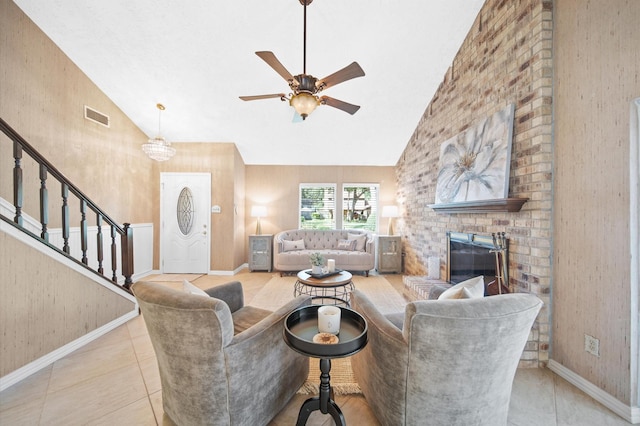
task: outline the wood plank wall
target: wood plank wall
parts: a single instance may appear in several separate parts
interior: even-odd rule
[[[554,250],[552,359],[589,381],[626,404],[637,405],[637,378],[631,378],[631,367],[638,364],[637,353],[629,344],[637,339],[631,339],[631,314],[631,288],[639,285],[630,281],[630,258],[629,113],[631,101],[640,96],[640,2],[632,0],[586,1],[578,0],[555,0],[554,69],[555,146],[554,189]],[[600,339],[600,357],[592,355],[584,350],[584,334]]]
[[[134,310],[135,306],[134,302],[94,282],[85,276],[56,261],[0,230],[0,268],[2,275],[0,282],[0,333],[2,340],[0,347],[0,378],[24,366]]]

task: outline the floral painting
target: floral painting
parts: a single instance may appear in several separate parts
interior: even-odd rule
[[[484,119],[464,132],[442,143],[440,151],[435,203],[439,204],[507,198],[508,192],[514,108],[512,104]]]

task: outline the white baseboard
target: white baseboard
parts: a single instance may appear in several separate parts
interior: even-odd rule
[[[65,345],[51,352],[0,378],[0,392],[28,377],[94,340],[100,337],[139,315],[137,302],[135,309],[120,317]]]
[[[244,263],[235,269],[230,271],[222,270],[210,270],[207,275],[228,276],[232,276],[237,274],[244,269],[248,269],[248,263]]]
[[[237,274],[244,269],[248,269],[248,263],[244,263],[244,264],[233,270],[211,270],[207,272],[207,275],[224,276],[232,276]],[[159,270],[150,270],[135,276],[135,281],[141,280],[150,275],[155,275],[164,274]]]
[[[566,380],[573,385],[630,423],[635,424],[640,423],[640,407],[636,406],[630,406],[626,405],[611,395],[554,360],[549,360],[547,367],[559,376]]]

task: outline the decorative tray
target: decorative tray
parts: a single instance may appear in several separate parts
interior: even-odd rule
[[[284,323],[284,339],[291,348],[307,356],[322,358],[336,358],[349,356],[358,352],[367,344],[367,324],[365,319],[358,313],[348,308],[340,307],[341,311],[340,331],[338,335],[339,342],[335,344],[322,344],[313,342],[313,338],[318,332],[318,323],[317,312],[320,305],[312,305],[299,308],[287,316]]]
[[[313,274],[311,269],[303,271],[312,277],[318,279],[325,278],[331,276],[336,275],[342,272],[344,271],[341,269],[336,269],[332,272],[323,273],[319,274]]]

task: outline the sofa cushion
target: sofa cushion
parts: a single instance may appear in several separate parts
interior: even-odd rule
[[[304,250],[305,250],[305,244],[303,239],[299,239],[301,240],[296,240],[292,241],[288,240],[283,240],[283,251]]]
[[[350,240],[354,240],[356,241],[356,245],[355,250],[360,251],[365,251],[365,247],[367,236],[365,235],[348,233],[348,239]]]
[[[340,239],[336,248],[339,250],[344,250],[351,251],[355,250],[357,242],[356,240],[348,240]]]
[[[459,283],[444,291],[438,298],[438,300],[451,299],[463,299],[480,298],[484,297],[484,276],[479,276]]]
[[[183,291],[184,291],[191,294],[203,296],[208,297],[210,297],[205,291],[199,288],[191,283],[187,280],[183,280]]]

